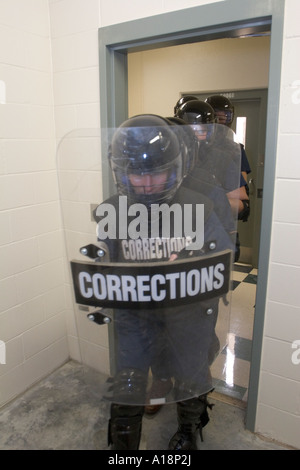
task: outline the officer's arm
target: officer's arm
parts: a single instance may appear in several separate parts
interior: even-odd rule
[[[241,186],[241,187],[227,193],[227,195],[232,211],[232,212],[235,216],[239,216],[240,214],[244,209],[244,201],[249,201],[249,198],[246,191],[246,187],[245,186]]]

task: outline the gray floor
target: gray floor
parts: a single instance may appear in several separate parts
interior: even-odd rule
[[[108,450],[106,431],[109,412],[109,404],[99,398],[98,380],[100,375],[74,362],[70,361],[17,399],[0,410],[0,450]],[[210,422],[204,429],[204,442],[198,444],[201,450],[287,450],[286,446],[273,442],[269,442],[246,430],[244,426],[245,410],[238,406],[226,403],[219,397],[214,396],[209,400],[216,404],[210,414]],[[140,450],[162,450],[167,449],[169,439],[177,429],[176,418],[176,404],[170,404],[163,407],[159,413],[153,418],[144,418]]]

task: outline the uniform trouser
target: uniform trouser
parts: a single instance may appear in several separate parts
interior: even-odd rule
[[[135,311],[119,310],[115,312],[115,326],[117,350],[116,365],[117,372],[128,370],[138,371],[146,377],[150,369],[156,362],[158,356],[160,361],[160,369],[164,371],[164,377],[173,377],[176,384],[193,384],[192,394],[179,397],[178,401],[207,393],[212,387],[209,366],[211,362],[210,351],[215,338],[215,326],[218,313],[218,301],[214,300],[208,304],[213,307],[213,313],[207,314],[207,308],[200,308],[198,304],[192,304],[187,306],[174,308],[168,311],[161,309]],[[128,404],[134,404],[145,405],[140,397],[138,403],[128,400]],[[127,402],[122,395],[122,404]],[[114,402],[119,402],[116,395]]]
[[[189,409],[188,420],[199,421],[199,411],[198,402],[191,408],[192,402],[185,406],[185,401],[204,394],[212,389],[211,378],[209,367],[209,354],[214,335],[215,327],[218,311],[218,301],[212,301],[208,306],[213,308],[213,313],[207,314],[207,309],[194,304],[183,308],[174,308],[170,311],[162,310],[145,310],[133,311],[121,310],[115,311],[115,327],[117,351],[116,366],[117,373],[114,382],[113,404],[111,406],[111,418],[109,424],[109,443],[116,449],[137,450],[139,445],[142,427],[142,421],[146,399],[147,375],[155,359],[159,353],[167,377],[173,377],[175,385],[173,400],[184,403],[178,406],[178,410],[184,409],[184,416]],[[168,354],[163,354],[163,348],[167,348]]]

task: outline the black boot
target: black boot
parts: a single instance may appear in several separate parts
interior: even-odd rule
[[[108,445],[111,445],[111,450],[138,450],[141,436],[142,424],[142,419],[144,411],[144,406],[136,406],[112,404],[111,407],[111,419],[109,420],[108,437]]]
[[[208,406],[211,410],[213,405],[208,403],[207,394],[196,398],[180,402],[177,405],[177,417],[179,426],[177,431],[171,439],[169,443],[169,450],[183,451],[188,450],[198,450],[197,445],[197,437],[198,431],[203,442],[202,429],[208,422],[209,418],[207,408]]]

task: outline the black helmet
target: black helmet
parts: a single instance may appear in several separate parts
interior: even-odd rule
[[[187,123],[190,124],[208,124],[215,123],[215,114],[213,108],[207,103],[203,101],[197,100],[192,100],[183,104],[179,109],[176,116],[182,119]]]
[[[181,183],[183,178],[183,162],[182,149],[176,133],[172,130],[173,128],[167,120],[159,116],[150,114],[144,114],[132,117],[125,121],[114,133],[109,153],[109,158],[115,183],[119,194],[128,196],[131,202],[133,201],[143,203],[148,206],[154,203],[170,202]],[[155,186],[155,183],[151,184],[152,193],[148,192],[143,184],[138,186],[140,192],[137,192],[137,186],[133,187],[130,181],[134,174],[135,180],[139,176],[151,175],[153,176],[167,172],[167,180],[161,189],[162,184]]]
[[[177,116],[177,112],[180,107],[185,103],[192,100],[197,100],[197,97],[193,95],[186,95],[182,97],[177,101],[177,102],[174,108],[174,116]]]
[[[206,98],[205,102],[211,105],[211,106],[214,110],[216,114],[220,111],[225,113],[226,119],[224,123],[225,125],[229,126],[232,124],[234,116],[234,108],[232,104],[229,99],[222,95],[212,95],[207,98]]]
[[[194,138],[196,138],[198,145],[207,144],[212,141],[213,136],[215,128],[213,125],[215,122],[215,116],[213,108],[207,103],[203,101],[197,100],[193,100],[187,102],[180,107],[177,113],[177,116],[182,119],[191,126],[194,132]]]

